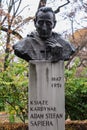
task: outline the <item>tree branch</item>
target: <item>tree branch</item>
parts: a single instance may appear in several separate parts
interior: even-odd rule
[[[40,0],[39,4],[38,9],[45,6],[47,1],[48,0]]]
[[[22,36],[17,32],[13,30],[9,30],[9,32],[17,37],[17,38],[22,39]],[[8,29],[2,26],[0,28],[2,31],[8,32]]]
[[[82,43],[80,47],[79,45],[75,52],[67,63],[65,67],[65,68],[69,68],[68,67],[73,59],[75,58],[73,57],[76,57],[79,52],[83,49],[87,42],[85,39],[85,42],[83,44]]]
[[[23,22],[18,25],[14,30],[15,30],[21,27],[25,24],[29,22],[29,21],[34,19],[34,17],[27,17],[27,18],[23,20]]]
[[[70,2],[71,1],[67,0],[68,1],[64,4],[58,7],[54,12],[55,13],[56,13],[60,12],[60,8],[61,8],[66,5],[70,3]]]

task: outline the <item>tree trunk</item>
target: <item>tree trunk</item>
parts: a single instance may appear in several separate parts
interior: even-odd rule
[[[10,26],[7,33],[7,37],[6,46],[5,52],[4,65],[4,69],[5,71],[8,66],[8,60],[10,51],[9,50],[10,37],[10,33],[9,32]]]
[[[42,7],[46,6],[46,4],[47,0],[40,0],[39,4],[38,9]]]

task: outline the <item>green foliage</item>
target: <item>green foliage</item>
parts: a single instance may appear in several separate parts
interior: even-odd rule
[[[10,113],[12,119],[12,115],[15,114],[20,117],[20,118],[24,123],[27,116],[28,110],[27,106],[28,102],[28,79],[27,75],[28,71],[28,66],[27,68],[28,64],[25,61],[21,60],[18,61],[20,62],[14,62],[10,63],[8,67],[5,71],[3,69],[2,73],[0,73],[0,101],[3,101],[0,104],[0,110],[4,109]]]
[[[15,122],[15,119],[14,114],[10,114],[9,119],[10,122],[13,123]]]
[[[72,120],[82,120],[87,119],[87,79],[86,74],[87,72],[87,68],[84,68],[82,74],[83,76],[76,77],[76,75],[77,61],[74,66],[69,70],[67,70],[69,69],[65,70],[65,79],[66,77],[65,86],[65,90],[66,96],[65,94],[66,102],[66,118],[69,115]]]
[[[0,111],[6,110],[5,111],[9,112],[10,116],[9,115],[10,122],[14,122],[15,120],[14,115],[17,115],[24,123],[26,119],[28,114],[28,65],[24,60],[20,60],[17,62],[9,62],[9,65],[5,71],[4,72],[2,64],[0,61],[0,72],[1,70],[0,77]],[[86,75],[87,71],[87,68],[84,69],[82,73],[83,76],[77,77],[76,76],[76,71],[78,64],[78,59],[70,70],[66,69],[65,72],[65,79],[66,79],[65,83],[65,87],[66,109],[66,117],[69,116],[70,116],[70,118],[74,120],[77,119],[84,120],[82,119],[87,119],[87,79]]]

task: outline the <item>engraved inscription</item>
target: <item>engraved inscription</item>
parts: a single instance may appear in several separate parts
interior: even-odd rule
[[[62,86],[61,82],[62,78],[63,77],[52,77],[51,80],[51,87],[54,88],[61,88]]]
[[[41,100],[43,101],[37,100],[31,100],[30,103],[31,107],[30,105],[30,125],[36,127],[34,126],[38,127],[41,126],[45,127],[46,126],[50,127],[54,126],[54,120],[63,118],[63,113],[57,113],[57,108],[54,106],[50,106],[48,100]]]

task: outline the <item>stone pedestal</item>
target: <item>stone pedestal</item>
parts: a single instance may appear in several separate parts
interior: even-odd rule
[[[29,64],[30,68],[29,69],[29,106],[29,130],[65,130],[65,104],[64,87],[64,62],[62,61],[57,62],[59,63],[51,63],[47,61],[31,61]]]

